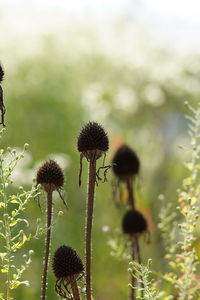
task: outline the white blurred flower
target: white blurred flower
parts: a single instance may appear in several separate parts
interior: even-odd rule
[[[105,232],[109,232],[110,228],[108,225],[104,225],[102,228],[102,231]]]
[[[110,105],[104,101],[101,100],[101,96],[103,91],[102,86],[98,83],[91,83],[93,84],[89,84],[85,89],[82,94],[82,102],[84,105],[84,106],[88,111],[92,118],[98,121],[102,121],[102,119],[106,118],[106,117],[110,112]]]
[[[137,111],[138,105],[138,100],[133,90],[134,89],[132,89],[128,87],[120,87],[118,91],[116,96],[115,97],[114,102],[117,109],[128,111],[131,109],[131,112],[133,112]]]
[[[36,162],[34,166],[35,167],[31,167],[33,160],[33,159],[30,153],[26,152],[24,155],[24,158],[19,161],[14,170],[11,177],[13,181],[13,185],[16,186],[30,184],[32,183],[32,179],[36,176],[36,174],[38,167],[43,163],[40,161]],[[56,154],[52,154],[45,160],[51,159],[55,160],[62,168],[63,169],[68,169],[71,163],[71,159],[70,156],[64,153],[54,153]],[[16,154],[20,153],[19,154],[23,151],[20,149],[16,149]]]
[[[164,95],[162,91],[159,86],[153,85],[154,84],[150,84],[145,87],[143,92],[145,99],[146,102],[153,106],[160,106],[164,104],[165,100]]]

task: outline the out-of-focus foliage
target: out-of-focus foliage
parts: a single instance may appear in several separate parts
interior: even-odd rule
[[[148,220],[152,236],[151,245],[141,244],[142,259],[145,263],[150,256],[153,261],[153,268],[158,271],[165,271],[168,267],[163,259],[164,248],[157,225],[157,216],[160,209],[160,203],[157,199],[159,194],[166,194],[165,202],[171,201],[174,211],[176,206],[177,191],[186,170],[182,162],[187,156],[187,150],[178,147],[187,145],[187,127],[184,115],[186,110],[183,104],[185,100],[194,103],[198,101],[200,94],[199,78],[200,68],[198,57],[181,58],[156,47],[149,51],[143,63],[138,61],[134,54],[127,56],[118,55],[117,49],[107,53],[90,33],[74,30],[70,36],[67,32],[61,36],[47,36],[38,41],[38,46],[28,53],[15,47],[0,46],[1,56],[6,75],[3,85],[7,110],[6,117],[6,133],[1,145],[19,147],[26,142],[30,144],[30,151],[19,166],[13,179],[17,184],[29,185],[39,162],[50,157],[55,158],[64,167],[66,176],[65,197],[69,206],[69,211],[64,210],[60,199],[56,198],[54,205],[56,215],[62,208],[64,215],[56,223],[52,239],[52,253],[60,244],[68,244],[84,255],[84,230],[86,181],[87,167],[84,163],[84,175],[82,187],[78,189],[79,156],[76,150],[77,135],[83,123],[92,120],[100,122],[108,132],[111,146],[106,160],[109,161],[114,151],[123,141],[133,147],[140,157],[142,168],[137,191],[137,204]],[[117,212],[112,200],[111,183],[112,175],[108,174],[108,183],[98,185],[96,198],[93,239],[93,263],[94,293],[98,299],[106,300],[112,297],[117,300],[126,299],[128,292],[127,286],[128,278],[127,271],[128,265],[123,261],[116,261],[110,255],[110,249],[107,243],[107,235],[100,229],[105,225],[112,228],[120,227],[122,214]],[[35,299],[40,297],[40,284],[39,275],[42,271],[43,244],[41,240],[29,242],[29,247],[35,250],[34,263],[25,275],[31,283],[28,289],[19,287],[15,299]],[[38,217],[45,216],[34,201],[29,204],[24,217],[29,220],[31,228]],[[50,270],[48,289],[48,298],[52,299],[54,292],[54,278]],[[44,197],[40,197],[41,206],[45,208]],[[23,45],[18,44],[22,50]]]
[[[150,276],[151,276],[152,271],[151,270],[151,264],[152,262],[150,258],[147,263],[147,265],[141,265],[134,261],[130,262],[129,266],[130,264],[129,272],[138,280],[139,284],[143,283],[143,287],[136,288],[138,292],[140,291],[141,292],[142,290],[142,296],[136,295],[136,299],[147,300],[152,300],[161,299],[163,293],[159,293],[153,285],[153,281]],[[135,287],[130,286],[133,288]]]
[[[177,229],[176,235],[170,232],[168,233],[169,239],[166,235],[165,229],[166,217],[164,220],[162,215],[160,215],[161,219],[160,227],[164,230],[164,241],[168,241],[169,250],[166,255],[170,269],[169,273],[165,274],[165,278],[173,287],[177,294],[179,300],[188,298],[189,299],[199,299],[200,293],[200,289],[197,268],[199,263],[197,254],[195,250],[194,243],[196,239],[195,235],[195,230],[198,223],[199,213],[199,200],[200,196],[199,173],[200,133],[200,128],[199,124],[200,118],[200,111],[199,107],[196,109],[188,105],[192,113],[189,117],[188,115],[191,140],[191,144],[190,151],[191,155],[189,161],[185,164],[188,170],[187,177],[183,180],[183,184],[179,191],[178,201],[178,205],[177,209],[182,217]],[[172,219],[173,221],[174,217],[173,214],[171,214]],[[172,227],[172,232],[174,231]]]
[[[183,180],[183,184],[179,191],[177,211],[179,211],[179,216],[180,220],[178,225],[177,219],[178,215],[172,211],[170,213],[171,203],[164,203],[160,213],[160,220],[159,227],[162,232],[163,241],[166,246],[165,249],[166,253],[164,258],[168,263],[169,267],[169,271],[163,274],[160,272],[157,276],[158,281],[153,280],[151,274],[152,273],[149,267],[149,263],[145,266],[134,261],[130,263],[131,267],[131,273],[141,285],[137,290],[142,294],[136,296],[137,299],[173,299],[175,298],[180,300],[185,299],[191,299],[198,300],[200,296],[200,289],[198,272],[199,260],[199,250],[198,245],[199,241],[196,237],[196,228],[198,224],[199,214],[199,200],[200,196],[199,181],[199,173],[200,133],[200,111],[199,107],[196,109],[189,105],[188,106],[192,113],[192,115],[187,117],[189,120],[190,134],[191,138],[190,157],[189,161],[185,164],[188,170],[187,177]],[[160,283],[162,292],[158,296],[158,290],[154,287]],[[170,287],[169,293],[165,287],[165,282],[167,282]]]

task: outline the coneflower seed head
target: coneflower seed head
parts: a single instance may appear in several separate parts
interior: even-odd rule
[[[120,180],[124,180],[128,177],[137,175],[139,172],[140,166],[140,162],[136,154],[131,148],[126,145],[122,145],[116,152],[112,160],[113,166],[112,168],[114,173]]]
[[[96,153],[96,159],[98,159],[104,153],[108,150],[109,146],[109,142],[108,137],[105,131],[102,126],[95,122],[89,122],[82,128],[80,133],[78,137],[77,145],[78,151],[82,153],[89,159],[91,158],[91,153],[97,152]]]
[[[47,161],[38,169],[36,178],[37,184],[41,184],[47,191],[50,188],[52,191],[58,188],[61,188],[64,184],[64,175],[62,170],[58,164],[53,160],[48,160],[50,161]]]
[[[81,258],[73,248],[68,246],[62,245],[55,252],[52,265],[53,271],[55,275],[58,279],[61,278],[66,278],[74,275],[78,275],[85,270],[84,269],[84,268]]]
[[[140,234],[146,231],[147,231],[147,222],[143,215],[137,210],[131,209],[125,213],[125,214],[122,221],[122,229],[125,234]]]

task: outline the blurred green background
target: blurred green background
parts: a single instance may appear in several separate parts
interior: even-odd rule
[[[186,53],[170,47],[168,43],[159,40],[160,36],[155,36],[137,20],[137,9],[141,13],[142,8],[138,9],[138,1],[134,4],[127,0],[123,11],[116,9],[114,19],[111,12],[100,15],[96,24],[95,17],[82,7],[84,17],[74,9],[70,20],[70,4],[62,7],[60,0],[55,8],[51,1],[29,2],[26,6],[24,1],[1,1],[0,24],[1,29],[0,58],[5,70],[5,78],[3,85],[6,109],[6,131],[1,147],[10,147],[22,148],[25,142],[30,144],[30,150],[13,175],[15,185],[30,186],[32,178],[41,162],[49,158],[55,158],[63,168],[66,176],[65,197],[70,209],[66,210],[57,194],[54,205],[56,223],[53,233],[51,253],[60,245],[67,244],[75,248],[84,256],[84,238],[85,202],[87,183],[87,163],[84,161],[83,182],[81,188],[78,187],[79,157],[76,147],[77,136],[81,127],[90,120],[97,121],[103,125],[109,135],[110,147],[106,161],[110,162],[114,152],[120,144],[126,143],[133,147],[140,157],[142,167],[137,186],[137,206],[149,220],[149,227],[152,234],[152,240],[150,246],[141,238],[142,259],[145,263],[150,256],[153,260],[153,268],[159,272],[165,270],[163,243],[157,226],[160,207],[159,195],[164,193],[166,201],[176,202],[177,192],[185,173],[183,162],[189,153],[179,146],[187,147],[188,143],[185,101],[197,104],[200,96],[200,61],[195,48]],[[116,209],[112,197],[112,175],[109,171],[107,183],[99,184],[96,193],[93,241],[93,282],[95,299],[104,300],[114,299],[119,300],[127,298],[128,292],[128,262],[117,260],[110,256],[109,237],[116,228],[120,228],[123,212]],[[30,288],[20,287],[14,292],[14,299],[39,299],[42,268],[43,237],[27,244],[27,249],[34,249],[33,263],[24,276],[30,281]],[[46,218],[35,202],[30,204],[25,215],[30,221],[30,230],[34,230],[37,217]],[[55,280],[50,267],[49,274],[48,299],[57,299],[54,289]],[[64,215],[61,219],[56,217],[60,210],[64,210]],[[110,230],[106,233],[102,231],[102,226],[109,226]],[[108,1],[115,8],[118,2]],[[43,208],[46,200],[41,199]],[[132,16],[129,7],[133,12]]]

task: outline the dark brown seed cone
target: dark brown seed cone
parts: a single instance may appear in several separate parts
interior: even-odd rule
[[[48,160],[50,161],[45,162],[39,169],[37,173],[37,177],[36,178],[37,184],[41,184],[47,191],[50,187],[52,191],[58,188],[61,188],[64,184],[64,175],[62,170],[58,164],[53,160]]]
[[[0,66],[0,84],[3,80],[4,74],[4,71],[1,65]]]
[[[93,156],[97,159],[105,152],[109,149],[109,142],[108,137],[102,126],[95,122],[90,122],[84,126],[81,131],[79,135],[77,145],[78,151],[83,153],[86,157],[90,159],[91,157],[91,153],[93,153]]]
[[[63,245],[59,247],[56,251],[54,255],[52,267],[55,275],[58,279],[61,278],[66,278],[75,275],[77,275],[84,271],[84,267],[82,261],[80,257],[74,249],[68,246]]]
[[[147,231],[147,222],[143,215],[138,211],[136,210],[130,209],[132,210],[128,210],[125,214],[122,221],[122,229],[125,234],[140,234],[146,231]]]
[[[112,169],[115,175],[121,180],[126,180],[127,178],[128,177],[137,175],[139,172],[140,166],[140,162],[136,154],[131,148],[126,145],[122,145],[116,152],[112,160],[113,165]]]

